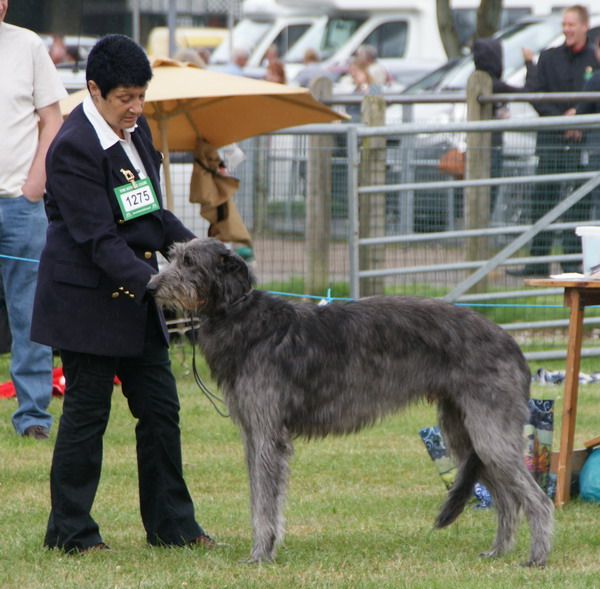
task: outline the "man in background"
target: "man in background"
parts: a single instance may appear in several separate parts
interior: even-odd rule
[[[596,51],[587,36],[589,28],[589,12],[583,5],[573,5],[563,11],[562,28],[565,39],[564,45],[543,50],[538,58],[536,92],[579,92],[595,70],[600,67]],[[538,158],[537,175],[582,172],[582,139],[568,131],[550,130],[537,132],[536,153]],[[534,223],[558,204],[562,196],[560,182],[536,183],[532,197],[533,217]],[[560,102],[537,103],[533,105],[540,116],[571,116],[575,114],[576,99],[572,103]],[[531,246],[531,256],[545,256],[551,253],[553,232],[539,232],[533,239]],[[581,221],[589,219],[591,199],[587,196],[563,214],[562,221]],[[549,263],[530,263],[522,268],[506,272],[514,276],[548,276],[550,272]],[[581,240],[571,228],[563,232],[563,254],[581,253]],[[563,272],[578,272],[581,268],[579,262],[562,262]]]
[[[52,349],[30,341],[31,317],[37,277],[37,265],[45,240],[47,221],[42,200],[45,183],[45,157],[49,146],[62,122],[58,101],[67,95],[45,46],[39,36],[33,32],[4,22],[9,0],[0,0],[0,253],[0,266],[6,298],[12,341],[10,370],[18,401],[18,407],[11,419],[17,434],[36,439],[48,439],[52,419],[47,411],[52,391]]]

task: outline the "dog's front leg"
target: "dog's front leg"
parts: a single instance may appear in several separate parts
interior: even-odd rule
[[[283,426],[279,432],[260,427],[250,431],[246,430],[245,449],[249,480],[253,538],[253,545],[250,556],[250,562],[269,562],[274,559],[276,546],[281,541],[283,533],[283,518],[282,514],[289,470],[288,462],[292,449],[289,433]]]

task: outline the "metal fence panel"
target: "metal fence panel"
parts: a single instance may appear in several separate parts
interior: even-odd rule
[[[534,119],[468,123],[450,122],[443,126],[417,122],[371,128],[349,124],[312,126],[264,136],[241,143],[246,160],[231,173],[242,181],[235,200],[252,235],[259,286],[269,290],[316,297],[350,297],[359,294],[359,281],[373,280],[378,292],[451,298],[458,304],[467,304],[509,329],[528,353],[559,354],[564,346],[566,313],[560,293],[524,288],[522,278],[506,274],[507,267],[540,261],[530,255],[528,242],[540,226],[531,196],[539,185],[551,185],[556,191],[553,203],[569,212],[583,190],[590,204],[581,214],[564,219],[564,215],[547,219],[554,240],[544,260],[553,273],[561,270],[561,263],[580,263],[580,253],[561,250],[559,237],[566,232],[572,234],[576,225],[596,222],[600,201],[598,188],[600,163],[593,156],[541,178],[536,173],[539,154],[535,146],[535,132],[564,129],[565,121]],[[482,131],[496,137],[487,148],[488,169],[475,171],[476,179],[455,179],[437,168],[440,157],[453,144],[465,148],[468,133]],[[175,213],[200,236],[208,229],[195,205],[186,203],[191,163],[173,163]],[[382,181],[372,186],[364,183],[359,163],[369,155],[369,136],[385,136],[385,149],[375,148],[385,171]],[[468,190],[489,196],[479,224],[468,223],[469,209]],[[374,197],[383,205],[370,208],[375,234],[361,234],[361,208]],[[589,115],[569,122],[571,127],[600,127],[600,117]],[[366,268],[360,258],[361,252],[377,248],[374,266]],[[590,345],[600,331],[590,323]],[[320,143],[311,139],[325,134],[329,139]],[[315,207],[323,199],[328,209]]]

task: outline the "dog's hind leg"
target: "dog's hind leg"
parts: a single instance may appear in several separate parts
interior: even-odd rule
[[[497,557],[512,549],[514,545],[515,535],[518,523],[519,515],[518,511],[519,505],[515,498],[510,490],[511,481],[504,481],[494,472],[495,466],[487,464],[482,471],[480,481],[486,488],[490,494],[492,501],[492,505],[496,513],[497,522],[497,526],[495,538],[491,548],[481,553],[481,557]]]
[[[281,541],[283,533],[283,510],[289,470],[288,462],[293,450],[288,430],[282,427],[280,433],[269,430],[245,430],[246,438],[245,442],[246,458],[249,479],[253,540],[253,545],[250,556],[250,562],[269,562],[273,560],[277,544]]]
[[[490,550],[482,554],[489,556],[497,556],[510,549],[513,545],[519,509],[523,508],[527,517],[531,534],[531,544],[529,561],[525,564],[532,566],[544,566],[550,549],[552,530],[552,503],[535,481],[525,466],[522,448],[522,426],[519,422],[503,423],[494,418],[485,419],[484,415],[479,415],[475,429],[470,429],[475,450],[484,464],[482,483],[487,486],[492,498],[492,504],[497,511],[498,525],[495,540]]]
[[[456,458],[460,460],[457,475],[444,504],[436,520],[435,527],[440,528],[451,524],[460,514],[471,497],[476,481],[484,484],[492,497],[492,503],[497,515],[497,530],[495,539],[491,549],[481,556],[497,556],[509,550],[513,544],[517,521],[518,507],[502,480],[494,471],[490,459],[485,462],[477,453],[465,424],[463,412],[446,399],[439,404],[440,421],[449,451]],[[478,437],[476,430],[473,436]]]
[[[535,481],[523,463],[520,471],[514,474],[511,492],[517,493],[526,516],[530,530],[530,551],[528,561],[524,562],[523,566],[545,566],[550,549],[553,531],[554,507],[551,500]]]
[[[438,403],[439,421],[449,452],[461,462],[456,480],[436,521],[436,527],[442,527],[449,524],[460,515],[477,479],[486,486],[492,497],[492,503],[497,515],[497,530],[493,546],[482,556],[497,556],[512,548],[518,522],[519,508],[523,506],[531,531],[531,547],[528,565],[543,566],[549,553],[552,530],[552,503],[539,487],[525,466],[522,450],[522,427],[519,419],[512,416],[502,424],[500,412],[478,404],[466,403],[460,409],[451,399],[443,399]]]
[[[535,481],[525,466],[522,454],[519,453],[513,464],[499,467],[495,465],[487,467],[482,481],[492,496],[492,502],[498,514],[498,528],[496,538],[491,550],[482,554],[482,556],[496,556],[510,549],[513,543],[515,530],[518,523],[518,509],[522,508],[526,516],[530,530],[531,542],[529,560],[523,564],[530,566],[544,566],[550,551],[553,525],[553,507],[551,501]],[[507,467],[510,472],[510,478],[506,480]]]
[[[450,490],[435,523],[436,528],[444,527],[452,523],[462,512],[473,491],[474,485],[478,481],[485,485],[492,498],[492,503],[497,515],[497,530],[494,542],[490,550],[482,553],[482,556],[498,556],[511,548],[514,542],[514,536],[517,522],[518,506],[504,484],[501,477],[496,473],[491,459],[486,458],[489,448],[494,448],[491,441],[482,460],[474,448],[470,433],[477,439],[486,435],[483,431],[480,437],[479,432],[467,429],[463,411],[454,405],[450,399],[440,401],[438,408],[440,425],[443,429],[448,449],[452,455],[460,461],[456,478]]]

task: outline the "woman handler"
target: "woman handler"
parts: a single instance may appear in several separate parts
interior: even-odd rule
[[[109,418],[114,377],[119,377],[132,414],[137,419],[136,440],[141,516],[150,545],[213,544],[195,520],[193,503],[183,478],[179,423],[179,402],[168,354],[168,336],[162,312],[146,292],[146,285],[157,269],[156,251],[166,254],[171,243],[195,238],[172,213],[163,209],[159,178],[160,154],[153,148],[149,127],[141,114],[152,71],[145,53],[134,41],[120,34],[103,37],[89,53],[86,74],[89,96],[68,117],[50,147],[46,161],[47,177],[45,204],[49,223],[46,245],[41,258],[33,318],[32,339],[59,349],[67,388],[51,467],[51,510],[44,544],[68,552],[82,552],[92,548],[107,548],[90,513],[101,473],[103,436]]]

